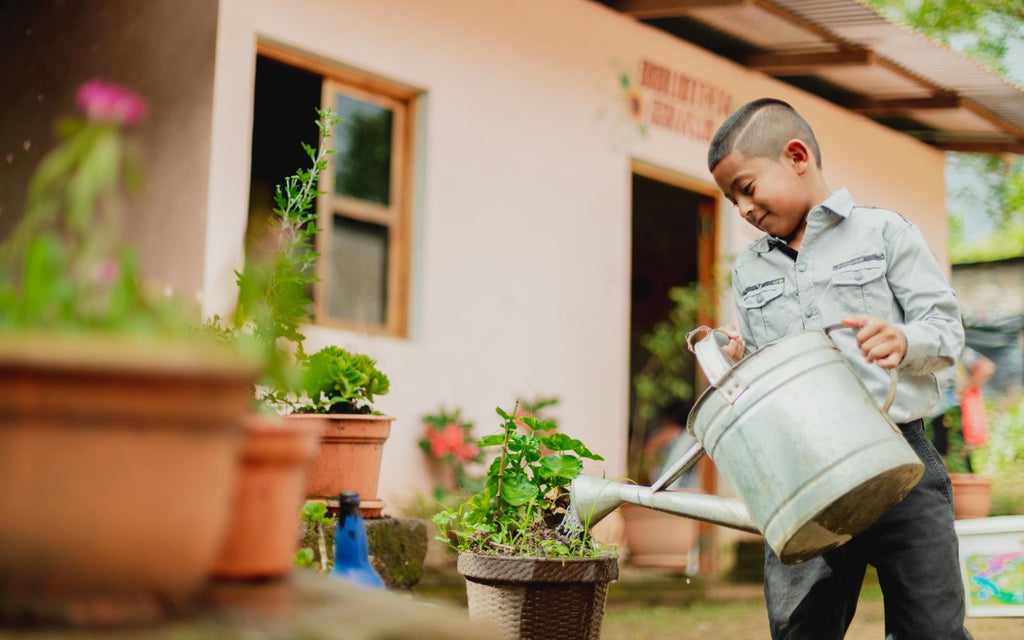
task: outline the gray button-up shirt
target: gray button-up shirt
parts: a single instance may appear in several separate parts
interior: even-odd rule
[[[766,235],[738,254],[733,271],[733,291],[739,328],[749,352],[784,337],[804,330],[821,329],[854,315],[865,314],[881,318],[903,330],[909,348],[898,368],[898,391],[888,415],[898,424],[927,416],[939,397],[933,372],[951,366],[964,345],[964,335],[958,302],[917,227],[893,211],[856,205],[844,188],[810,211],[798,254]],[[831,336],[880,406],[885,401],[890,385],[889,372],[864,360],[855,341],[856,328],[830,332]]]

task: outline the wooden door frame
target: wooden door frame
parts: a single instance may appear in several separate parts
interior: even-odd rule
[[[689,191],[704,197],[699,204],[700,229],[697,250],[698,283],[707,290],[714,290],[714,266],[716,261],[717,233],[721,199],[721,193],[715,184],[707,180],[702,180],[635,158],[630,159],[631,176],[637,175]],[[700,574],[710,577],[718,577],[717,537],[715,525],[701,521],[699,525],[700,555]],[[708,494],[716,494],[718,490],[717,470],[712,461],[705,456],[699,463],[701,485]],[[700,315],[699,324],[717,326],[717,299],[714,299],[712,309]]]

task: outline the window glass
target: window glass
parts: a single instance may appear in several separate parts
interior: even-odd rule
[[[334,157],[335,177],[335,193],[388,206],[390,199],[390,185],[392,145],[392,112],[388,109],[344,95],[337,95],[335,108],[341,121],[336,128],[334,136],[336,153]]]
[[[331,231],[331,249],[329,257],[330,264],[328,285],[331,292],[328,305],[330,315],[362,323],[385,324],[387,299],[388,247],[388,230],[385,226],[334,216]]]

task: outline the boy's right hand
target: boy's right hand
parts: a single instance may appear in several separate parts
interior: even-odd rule
[[[744,356],[745,350],[745,343],[737,328],[731,324],[717,328],[729,337],[729,342],[721,347],[722,351],[732,360],[735,362],[739,360]]]

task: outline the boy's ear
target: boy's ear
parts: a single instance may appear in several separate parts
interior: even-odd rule
[[[814,161],[810,151],[805,143],[799,139],[792,139],[786,145],[783,152],[783,157],[784,161],[791,164],[798,173],[802,174],[810,165]]]

